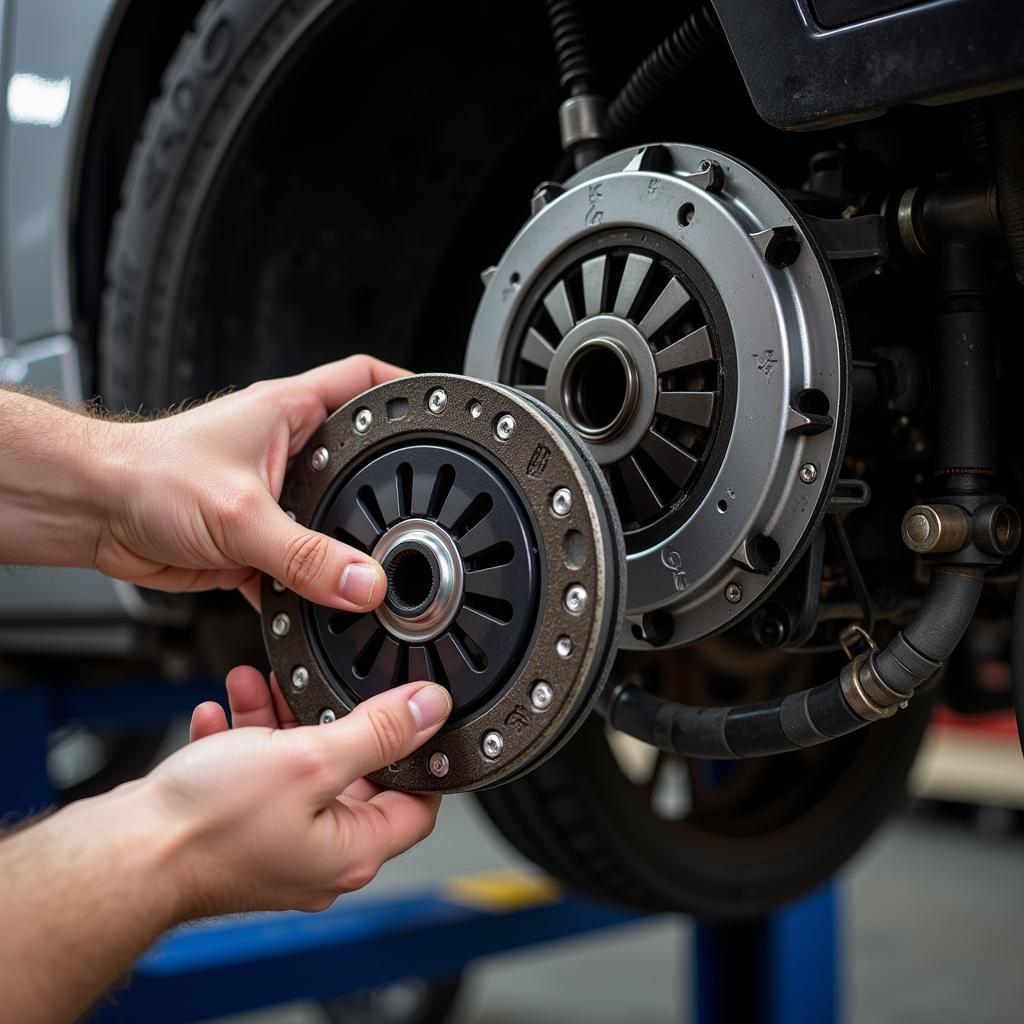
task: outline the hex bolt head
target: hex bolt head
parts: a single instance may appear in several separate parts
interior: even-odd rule
[[[468,409],[469,415],[474,419],[479,419],[483,412],[482,404],[478,401],[473,401],[469,402]]]
[[[516,429],[517,424],[514,418],[508,414],[503,414],[497,421],[495,427],[495,436],[499,441],[506,442],[511,439]]]
[[[494,731],[490,731],[484,735],[482,742],[482,751],[486,757],[493,760],[499,757],[503,750],[504,744],[504,740],[500,733]]]
[[[740,602],[743,595],[742,589],[737,583],[729,583],[725,589],[725,597],[728,602],[735,604]]]
[[[320,446],[313,451],[311,458],[311,464],[313,469],[317,471],[323,471],[327,466],[330,458],[329,453],[326,447]]]
[[[336,721],[337,717],[336,713],[332,709],[329,708],[322,710],[319,716],[319,724],[324,725],[330,724]]]
[[[427,407],[429,411],[436,415],[444,411],[447,404],[448,398],[446,393],[442,388],[437,388],[428,395]]]
[[[534,708],[540,711],[546,710],[551,704],[554,694],[552,687],[545,681],[539,681],[534,687],[531,693],[531,702]]]
[[[436,777],[441,778],[445,777],[449,773],[450,767],[449,758],[442,752],[434,752],[430,757],[428,763],[428,768],[431,774]]]
[[[279,613],[272,618],[271,627],[271,631],[274,636],[279,638],[287,635],[290,630],[291,625],[289,616],[284,613]]]
[[[556,653],[562,658],[567,658],[572,654],[573,648],[573,644],[571,638],[566,635],[561,635],[556,642]]]
[[[564,603],[566,610],[575,615],[581,614],[585,610],[588,599],[588,594],[585,588],[580,584],[572,584],[566,591],[564,597]]]
[[[301,691],[305,689],[309,680],[308,670],[303,666],[297,666],[293,671],[291,678],[292,687],[297,691]]]
[[[551,499],[551,509],[555,516],[562,518],[568,515],[572,508],[573,500],[571,491],[565,487],[561,487],[554,492]]]
[[[799,472],[799,479],[805,484],[811,484],[816,481],[818,474],[818,470],[816,465],[808,462],[802,465]]]
[[[373,421],[372,412],[366,407],[358,409],[353,418],[353,423],[355,431],[360,434],[366,434],[369,430]]]

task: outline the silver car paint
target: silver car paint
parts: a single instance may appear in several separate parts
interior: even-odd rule
[[[73,338],[71,243],[72,214],[80,155],[88,128],[94,91],[114,32],[127,0],[0,0],[0,381],[59,391],[72,402],[83,398],[77,346]],[[132,642],[130,619],[143,616],[144,606],[133,589],[86,569],[13,569],[0,575],[0,651],[56,649],[87,653],[124,651]]]

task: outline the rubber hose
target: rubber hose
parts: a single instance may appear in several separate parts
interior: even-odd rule
[[[545,0],[560,78],[560,84],[564,92],[570,96],[597,92],[597,74],[592,59],[590,49],[575,0]]]
[[[1024,101],[1019,93],[993,99],[992,120],[998,207],[1005,231],[1011,261],[1017,280],[1024,284]]]
[[[666,752],[707,759],[742,759],[793,751],[826,742],[871,724],[851,710],[837,677],[810,689],[759,704],[718,708],[690,706],[658,697],[633,684],[608,687],[600,699],[599,710],[614,728]],[[891,690],[908,695],[935,673],[962,638],[973,617],[983,582],[982,569],[937,566],[923,601],[912,622],[874,660],[874,668]]]
[[[1012,628],[1011,649],[1011,660],[1014,706],[1017,725],[1022,750],[1024,754],[1024,565],[1022,567],[1015,594]]]
[[[706,2],[693,12],[637,67],[608,108],[609,128],[614,135],[625,136],[637,125],[665,91],[673,85],[719,45],[723,37],[722,29],[710,3]]]

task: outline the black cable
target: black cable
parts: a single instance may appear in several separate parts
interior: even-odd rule
[[[1024,99],[1020,93],[995,98],[992,102],[992,125],[999,214],[1003,222],[1013,270],[1019,282],[1024,283]]]
[[[545,0],[560,78],[560,85],[567,96],[597,93],[597,74],[586,33],[575,0]]]
[[[706,1],[693,12],[637,67],[608,108],[609,127],[613,135],[622,137],[628,135],[669,88],[719,46],[723,37],[723,32],[711,4]]]

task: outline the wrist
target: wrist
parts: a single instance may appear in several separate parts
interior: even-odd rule
[[[51,829],[55,844],[63,845],[83,882],[94,886],[99,893],[109,889],[110,897],[132,907],[134,920],[139,930],[137,939],[143,947],[168,928],[186,919],[188,915],[188,887],[182,871],[182,852],[188,845],[187,835],[181,824],[165,813],[146,778],[117,787],[108,793],[71,804],[41,826]]]

